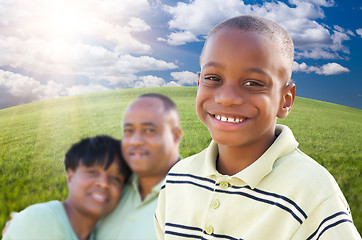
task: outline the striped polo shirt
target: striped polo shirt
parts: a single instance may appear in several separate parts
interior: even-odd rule
[[[362,239],[354,226],[347,202],[333,177],[320,165],[297,148],[298,144],[289,128],[282,125],[277,125],[276,132],[277,138],[267,151],[256,161],[247,168],[232,176],[220,174],[216,169],[216,161],[218,153],[218,145],[213,141],[208,148],[199,153],[181,161],[174,166],[167,176],[158,200],[158,207],[155,214],[155,225],[159,239],[246,239],[250,240],[279,239]]]

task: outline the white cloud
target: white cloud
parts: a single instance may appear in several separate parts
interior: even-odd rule
[[[312,58],[319,58],[318,55],[313,53],[317,49],[322,49],[325,53],[322,58],[340,58],[337,52],[340,51],[345,54],[349,53],[348,49],[342,42],[349,40],[349,36],[352,32],[339,27],[333,30],[329,27],[319,23],[316,20],[326,18],[322,7],[330,7],[334,6],[334,1],[320,0],[290,0],[288,5],[280,1],[265,2],[261,5],[246,4],[243,0],[229,0],[220,5],[218,0],[195,0],[188,3],[180,2],[175,6],[164,6],[164,10],[173,17],[168,23],[173,32],[166,37],[161,39],[166,39],[170,45],[178,45],[193,41],[201,41],[211,28],[222,20],[231,17],[242,14],[251,14],[264,17],[274,21],[285,27],[294,40],[295,46],[300,56]],[[181,35],[185,38],[179,40]],[[185,37],[184,33],[189,33]],[[212,12],[212,17],[209,16]]]
[[[167,41],[168,43],[169,44],[173,46],[182,45],[187,44],[185,43],[190,42],[199,41],[196,36],[192,33],[188,31],[183,31],[181,32],[176,32],[169,34]],[[161,39],[159,38],[159,40],[163,40]]]
[[[296,62],[294,62],[293,67],[293,71],[296,72],[302,72],[311,73],[313,72],[320,75],[336,75],[349,72],[349,69],[344,67],[337,63],[329,63],[322,66],[321,67],[309,66],[305,63],[304,62],[300,64]]]
[[[137,78],[136,73],[140,73],[146,71],[153,71],[157,70],[159,71],[166,70],[170,70],[178,68],[176,64],[163,61],[164,60],[159,60],[152,57],[146,56],[135,57],[130,55],[122,55],[111,64],[106,64],[99,67],[93,67],[87,75],[91,78],[95,80],[106,80],[111,84],[116,86],[118,85],[121,87],[132,87],[133,81]]]
[[[163,42],[167,42],[167,39],[160,37],[159,38],[158,36],[157,41]]]
[[[150,75],[138,77],[136,81],[134,83],[134,87],[136,88],[151,87],[163,87],[168,86],[166,87],[184,86],[195,85],[195,84],[197,80],[197,75],[191,72],[185,71],[183,72],[172,72],[171,75],[175,80],[175,81],[166,82],[164,79],[159,77]],[[196,76],[196,80],[195,82],[195,78]]]
[[[93,11],[104,13],[104,15],[112,18],[113,19],[127,18],[132,17],[136,15],[138,15],[145,11],[149,11],[150,7],[149,1],[145,0],[122,0],[122,2],[111,0],[92,0],[87,2],[87,5],[91,8],[95,10]]]
[[[63,85],[55,82],[51,80],[44,84],[30,77],[8,71],[0,70],[0,93],[2,100],[1,102],[2,106],[11,106],[7,103],[12,102],[16,104],[20,104],[57,97],[59,97],[62,89],[63,89]],[[7,96],[6,100],[4,96]]]
[[[166,70],[178,68],[176,64],[156,59],[152,57],[146,56],[135,57],[131,55],[119,55],[100,46],[95,46],[78,43],[73,45],[60,39],[49,42],[45,42],[39,39],[30,39],[22,42],[18,39],[11,37],[4,38],[0,36],[0,47],[3,53],[0,59],[0,65],[8,65],[14,68],[20,68],[37,73],[48,74],[75,74],[84,75],[94,80],[106,80],[113,84],[116,84],[130,78],[129,76],[142,71],[157,70]],[[128,76],[125,79],[124,75]]]
[[[322,66],[321,73],[318,74],[329,75],[335,75],[343,73],[349,72],[349,69],[346,68],[336,63],[329,63]]]
[[[149,25],[147,24],[146,23],[143,19],[132,17],[129,22],[128,25],[131,29],[133,31],[140,31],[140,32],[149,30],[151,29]]]
[[[194,87],[197,83],[197,74],[188,71],[184,71],[182,72],[174,72],[170,73],[172,77],[176,80],[176,83],[182,86],[188,85],[187,86],[193,85]]]
[[[113,53],[101,47],[82,44],[71,44],[63,40],[59,39],[52,40],[47,42],[41,39],[28,39],[22,42],[20,39],[12,37],[0,37],[0,47],[3,56],[0,60],[0,65],[8,65],[15,68],[20,68],[39,73],[65,74],[86,72],[85,68],[91,67],[95,64],[99,65],[108,64],[114,61],[116,54]]]
[[[9,67],[13,69],[19,69],[32,75],[38,74],[43,75],[82,76],[94,85],[85,86],[79,85],[72,87],[68,86],[66,94],[73,94],[99,90],[106,90],[96,81],[107,81],[112,84],[131,88],[133,81],[138,78],[135,74],[142,71],[176,69],[177,65],[147,56],[142,55],[151,53],[151,46],[138,40],[132,33],[149,31],[151,27],[141,17],[150,11],[150,3],[146,0],[122,0],[122,3],[112,0],[73,1],[69,0],[58,1],[36,0],[30,2],[25,0],[15,0],[11,1],[0,1],[0,67]],[[58,90],[56,83],[52,82],[43,85],[29,77],[25,84],[41,84],[31,94],[38,93],[39,97],[32,96],[31,99],[40,99],[44,96],[56,94],[48,91],[51,89]],[[12,87],[3,85],[2,90],[6,89],[10,95],[16,95],[16,91],[30,91],[32,87]]]
[[[174,81],[171,81],[167,83],[163,86],[169,87],[173,87],[182,86],[180,84]]]
[[[302,51],[295,51],[295,59],[307,58],[316,59],[341,59],[341,57],[337,54],[324,49],[315,48],[313,49]]]
[[[35,100],[41,99],[45,99],[51,97],[57,97],[60,92],[63,86],[62,84],[58,84],[51,80],[45,86],[38,81],[33,78],[25,76],[8,71],[0,70],[0,85],[7,87],[9,89],[9,93],[15,96],[21,96],[27,93],[32,93],[36,98]]]
[[[132,85],[136,88],[151,87],[162,87],[166,86],[170,87],[177,86],[185,86],[196,85],[197,81],[197,75],[191,72],[187,71],[182,71],[184,72],[174,72],[170,73],[174,80],[167,82],[162,78],[155,76],[151,75],[141,76],[136,79]]]
[[[314,4],[318,6],[320,6],[329,7],[334,6],[334,0],[329,0],[331,1],[325,0],[305,0],[305,2],[309,2]]]
[[[161,87],[165,85],[165,80],[162,78],[150,75],[146,75],[148,76],[143,76],[139,77],[139,79],[135,82],[134,87],[136,88],[153,87]]]
[[[356,29],[356,33],[361,37],[362,37],[362,28],[358,28],[360,29]]]
[[[82,1],[72,1],[68,0],[60,1],[34,0],[35,1],[13,0],[15,1],[0,2],[1,19],[0,24],[0,51],[2,56],[0,60],[0,66],[8,66],[23,69],[29,72],[61,74],[71,73],[75,74],[87,72],[87,68],[92,68],[99,65],[114,64],[120,56],[132,54],[147,54],[151,52],[151,46],[138,40],[132,33],[137,32],[142,32],[150,30],[150,26],[138,16],[150,10],[150,6],[147,0],[124,0],[121,5],[118,1],[104,0],[105,1],[91,0],[86,3]]]
[[[309,72],[308,68],[307,64],[303,62],[303,63],[300,64],[296,62],[294,62],[293,65],[293,71],[296,72],[305,72],[309,73],[310,71]]]
[[[34,89],[32,92],[33,93],[40,98],[40,100],[53,98],[56,97],[60,96],[61,91],[63,88],[63,84],[55,82],[56,81],[51,80],[47,82],[46,85],[41,84],[41,85]]]
[[[105,91],[110,90],[109,88],[96,84],[91,84],[89,85],[75,85],[71,87],[67,88],[66,87],[67,95],[76,95],[89,93]]]
[[[190,1],[190,3],[179,2],[174,7],[165,5],[164,8],[165,11],[172,15],[172,19],[168,22],[170,29],[178,29],[182,31],[189,31],[195,35],[206,34],[212,27],[214,25],[222,20],[232,16],[237,15],[240,11],[249,12],[251,8],[245,5],[242,1],[236,0],[232,0],[224,1],[222,5],[218,0],[197,0],[193,1]],[[212,17],[209,17],[211,13]]]
[[[136,17],[138,15],[149,10],[149,5],[147,0],[123,1],[121,5],[117,1],[105,0],[106,1],[91,0],[86,2],[65,0],[56,2],[50,2],[46,0],[38,0],[30,1],[15,0],[2,5],[4,12],[2,16],[3,22],[9,23],[1,27],[7,35],[11,35],[20,39],[38,38],[47,40],[59,38],[71,41],[78,37],[97,38],[100,36],[111,43],[113,47],[122,46],[124,51],[127,53],[137,52],[135,53],[149,52],[151,47],[146,44],[142,43],[132,36],[132,31],[146,31],[151,28],[141,19]]]
[[[347,29],[347,30],[337,25],[335,25],[334,28],[331,38],[333,41],[333,45],[331,48],[331,49],[336,51],[340,50],[344,52],[345,53],[349,53],[349,49],[343,45],[343,41],[346,41],[351,39],[350,36],[355,36],[353,32],[352,31]]]
[[[174,69],[178,67],[178,66],[173,63],[169,63],[165,61],[161,60],[158,60],[152,57],[146,56],[135,57],[130,55],[123,55],[118,59],[117,66],[120,70],[122,72],[126,71],[127,72],[136,72],[152,70],[165,70]]]

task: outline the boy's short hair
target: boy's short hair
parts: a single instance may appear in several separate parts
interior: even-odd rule
[[[75,171],[80,164],[88,167],[96,165],[104,165],[106,170],[112,164],[115,158],[119,158],[119,166],[120,164],[119,172],[125,176],[125,183],[131,174],[131,171],[127,164],[126,164],[121,152],[121,141],[105,135],[102,135],[89,138],[85,138],[74,144],[70,148],[65,155],[64,164],[66,170],[70,169]]]
[[[275,42],[280,48],[283,59],[284,58],[288,61],[287,63],[291,71],[293,67],[294,57],[294,45],[292,39],[286,30],[282,27],[276,23],[270,20],[263,18],[251,15],[240,15],[226,20],[220,23],[213,27],[209,33],[207,38],[218,32],[220,30],[227,28],[235,29],[240,30],[257,32],[262,34],[265,38]],[[206,41],[204,45],[206,47]]]

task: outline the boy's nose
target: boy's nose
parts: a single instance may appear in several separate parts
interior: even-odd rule
[[[229,84],[225,84],[218,90],[220,91],[216,94],[215,99],[216,103],[221,104],[225,106],[237,105],[241,105],[243,101],[239,87],[240,86],[237,86]]]

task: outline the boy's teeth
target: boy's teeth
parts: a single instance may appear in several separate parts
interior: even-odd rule
[[[234,119],[229,117],[227,121],[230,122],[234,122]]]
[[[230,117],[226,118],[228,117],[217,115],[215,115],[215,118],[218,120],[225,122],[235,123],[239,123],[243,121],[243,119],[241,119]]]

